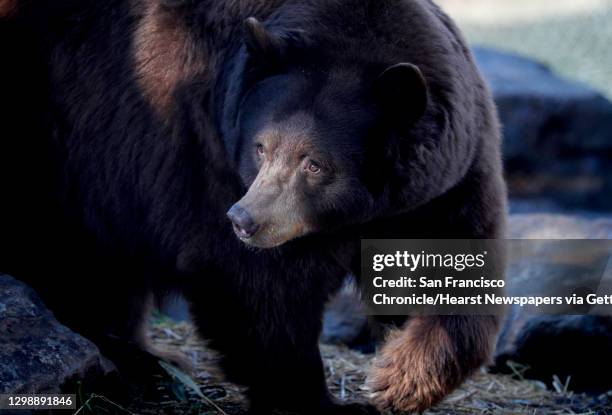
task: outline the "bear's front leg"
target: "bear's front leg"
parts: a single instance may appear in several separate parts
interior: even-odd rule
[[[341,415],[375,415],[379,413],[373,408],[365,404],[353,403],[340,403],[330,396],[326,386],[322,362],[317,346],[313,345],[311,352],[303,351],[307,354],[300,353],[295,349],[291,350],[287,349],[277,351],[267,357],[271,358],[264,367],[261,367],[257,382],[252,383],[249,388],[249,395],[251,403],[250,410],[250,415],[268,415],[277,410],[289,411],[294,414]],[[266,359],[266,352],[259,357]]]
[[[490,358],[499,324],[499,318],[494,316],[420,316],[409,319],[403,329],[392,329],[375,362],[368,378],[368,382],[373,392],[373,403],[381,410],[389,410],[401,413],[422,411],[440,401]]]
[[[278,266],[282,272],[267,273],[261,269],[257,276],[247,278],[257,282],[248,290],[232,287],[231,281],[240,279],[226,274],[223,278],[209,278],[196,280],[197,286],[184,292],[190,299],[193,316],[200,333],[211,348],[220,353],[220,365],[228,380],[247,386],[251,414],[271,414],[279,410],[297,414],[342,415],[376,414],[375,408],[358,404],[340,405],[330,395],[326,385],[324,369],[318,344],[324,306],[327,295],[324,283],[299,274],[294,270],[285,271]],[[284,276],[299,276],[289,282]]]

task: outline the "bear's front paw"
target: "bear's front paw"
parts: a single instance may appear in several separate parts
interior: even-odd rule
[[[373,392],[372,401],[380,411],[388,410],[399,413],[421,412],[438,402],[459,385],[463,378],[452,340],[446,331],[436,326],[422,327],[421,323],[413,320],[405,331],[394,330],[383,347],[372,368],[368,377],[368,384]]]

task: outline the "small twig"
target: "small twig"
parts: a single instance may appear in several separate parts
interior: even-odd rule
[[[192,378],[172,365],[164,361],[159,361],[160,366],[166,370],[169,375],[178,380],[193,391],[199,397],[203,399],[211,406],[223,415],[229,415],[213,401],[202,393],[198,385],[194,382]]]
[[[95,394],[92,394],[73,415],[78,415],[87,405],[87,408],[89,404],[92,400],[97,399],[99,399],[115,407],[128,414],[132,415],[136,415],[120,405],[112,401],[104,396]]]

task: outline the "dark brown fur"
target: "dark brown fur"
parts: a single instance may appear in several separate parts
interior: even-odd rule
[[[30,282],[62,322],[92,339],[126,373],[136,373],[130,351],[146,349],[141,335],[151,297],[179,293],[188,298],[200,334],[221,354],[221,365],[229,379],[248,386],[254,412],[268,413],[274,408],[313,413],[359,413],[360,408],[337,406],[328,394],[317,344],[324,304],[341,285],[348,270],[358,273],[360,237],[491,238],[504,236],[505,194],[499,151],[500,132],[490,95],[460,34],[450,20],[428,0],[310,0],[301,2],[286,0],[138,0],[21,2],[15,19],[0,23],[0,41],[7,55],[6,65],[0,67],[3,95],[9,109],[0,127],[0,186],[4,202],[0,203],[0,270]],[[270,63],[253,54],[244,38],[245,20],[253,16],[291,45],[272,59],[287,59],[291,93],[278,94],[279,87],[240,113],[255,114],[264,107],[276,116],[279,132],[289,125],[285,120],[299,110],[320,125],[317,133],[294,126],[279,139],[279,148],[291,148],[291,139],[308,136],[308,141],[342,166],[330,180],[337,185],[331,189],[323,183],[291,189],[303,198],[292,219],[285,213],[268,216],[289,223],[268,250],[251,250],[235,237],[225,212],[248,193],[262,168],[253,158],[255,129],[237,132],[238,110],[246,92],[241,87]],[[417,317],[392,336],[371,376],[380,408],[419,410],[437,402],[487,359],[496,325],[494,317]],[[403,114],[389,107],[413,108],[409,88],[383,104],[371,102],[371,86],[384,70],[402,61],[418,67],[427,85],[428,102],[424,114]],[[0,11],[14,10],[15,2],[3,2]],[[282,108],[271,105],[276,100],[286,105]]]
[[[18,0],[0,0],[0,18],[7,18],[12,16],[17,13],[18,7]]]

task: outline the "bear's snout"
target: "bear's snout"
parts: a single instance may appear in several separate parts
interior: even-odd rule
[[[253,219],[249,212],[237,203],[231,207],[227,213],[228,218],[232,221],[234,229],[240,238],[248,239],[255,235],[259,229],[259,225]]]

